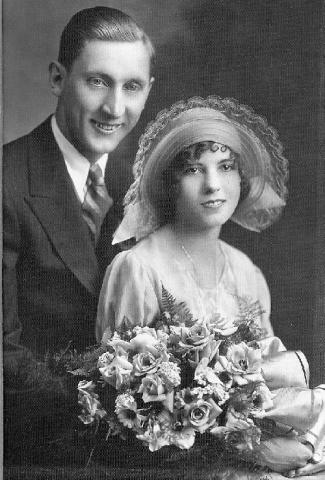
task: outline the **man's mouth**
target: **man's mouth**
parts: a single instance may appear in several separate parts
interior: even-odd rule
[[[226,200],[222,199],[214,199],[216,200],[211,200],[201,203],[202,206],[206,208],[217,208],[221,206],[225,203]]]
[[[122,127],[123,124],[121,123],[108,123],[98,122],[94,120],[92,120],[93,124],[95,125],[97,129],[108,134],[111,134],[115,132]]]

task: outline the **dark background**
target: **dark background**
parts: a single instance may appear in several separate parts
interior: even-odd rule
[[[157,48],[158,58],[155,83],[147,107],[137,128],[114,155],[128,157],[132,163],[136,150],[137,140],[147,122],[153,118],[159,110],[168,106],[175,101],[196,95],[205,96],[212,94],[237,98],[240,102],[252,106],[256,112],[267,117],[270,124],[277,128],[290,164],[289,199],[284,215],[278,223],[260,235],[248,232],[233,224],[226,225],[222,237],[248,253],[264,272],[272,294],[272,321],[276,334],[282,338],[288,348],[304,350],[311,365],[312,384],[324,382],[325,342],[325,192],[324,139],[324,2],[320,0],[122,0],[115,1],[65,0],[3,0],[4,118],[4,140],[9,141],[29,131],[55,109],[55,98],[51,96],[47,81],[47,66],[52,59],[56,59],[60,33],[69,19],[77,10],[99,4],[120,8],[133,16],[152,38]]]

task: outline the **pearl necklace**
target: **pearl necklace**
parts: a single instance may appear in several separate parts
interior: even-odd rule
[[[185,247],[183,243],[180,242],[180,246],[185,256],[192,266],[197,282],[200,284],[199,277],[196,265],[192,257]],[[215,284],[214,286],[215,288],[220,278],[220,276],[217,282],[216,273],[216,269],[217,270],[216,266],[217,260],[222,254],[222,250],[220,246],[220,244],[218,244],[218,250],[219,252],[217,256],[215,256],[214,263],[214,272]]]

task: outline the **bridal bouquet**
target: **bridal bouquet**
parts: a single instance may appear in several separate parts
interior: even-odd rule
[[[106,437],[117,434],[121,436],[127,431],[133,432],[136,438],[148,446],[150,451],[155,451],[166,445],[174,445],[181,449],[191,449],[198,434],[209,434],[215,437],[216,441],[244,455],[254,450],[264,436],[269,434],[263,418],[266,409],[272,405],[272,395],[264,380],[261,367],[262,359],[258,340],[262,333],[254,321],[260,313],[259,304],[241,301],[240,316],[230,325],[218,316],[208,322],[194,319],[184,304],[176,304],[175,299],[164,290],[164,310],[155,325],[130,327],[126,318],[123,328],[112,336],[104,335],[101,346],[87,355],[79,365],[70,368],[71,374],[85,377],[78,383],[78,400],[82,410],[79,419],[85,424],[104,430]]]

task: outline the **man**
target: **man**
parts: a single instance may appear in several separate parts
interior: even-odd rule
[[[29,134],[4,147],[4,239],[3,262],[4,322],[4,362],[6,383],[16,378],[27,357],[44,358],[45,353],[58,351],[67,347],[82,349],[94,342],[94,322],[102,274],[115,253],[111,246],[111,235],[117,226],[122,210],[121,201],[131,179],[126,165],[113,166],[110,162],[109,155],[135,126],[146,103],[153,81],[151,71],[154,55],[153,47],[148,37],[129,16],[117,10],[104,7],[96,7],[80,11],[73,16],[62,33],[58,59],[49,65],[51,91],[58,99],[56,113]]]
[[[6,463],[42,462],[53,461],[53,439],[60,438],[62,430],[74,431],[68,424],[77,418],[78,404],[61,393],[61,383],[55,376],[51,377],[43,362],[47,352],[58,352],[68,347],[81,350],[95,342],[94,328],[98,296],[103,273],[116,252],[111,248],[111,238],[122,213],[122,200],[131,179],[128,164],[113,165],[108,156],[135,126],[146,103],[153,81],[151,70],[154,58],[154,49],[148,37],[129,16],[117,10],[104,7],[96,7],[79,11],[71,19],[62,33],[58,59],[49,65],[50,83],[53,94],[58,98],[56,113],[29,134],[4,147],[3,247],[4,374],[5,386],[4,417],[5,455]],[[63,442],[59,456],[70,454]]]

